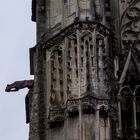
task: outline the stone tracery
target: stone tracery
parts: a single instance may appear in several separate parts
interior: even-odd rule
[[[107,81],[107,76],[103,75],[103,73],[110,73],[106,67],[108,67],[105,60],[109,58],[109,46],[108,41],[109,31],[108,31],[102,27],[97,28],[96,26],[84,23],[86,24],[81,25],[84,26],[85,30],[80,30],[75,33],[73,33],[66,37],[64,39],[58,47],[52,47],[52,52],[49,47],[50,52],[47,56],[47,64],[49,68],[50,66],[51,72],[51,77],[52,78],[48,77],[48,83],[51,83],[49,88],[50,90],[50,108],[48,108],[48,113],[50,114],[48,117],[50,124],[52,125],[58,122],[57,119],[59,115],[64,117],[69,116],[70,117],[80,113],[79,106],[84,114],[95,114],[96,105],[105,103],[106,106],[108,106],[108,98],[106,92],[107,88],[108,88],[107,84],[105,85],[105,81]],[[99,90],[98,83],[99,82],[101,86],[105,86],[104,88],[105,90]],[[100,96],[103,91],[106,98]],[[90,27],[94,29],[92,31],[87,29]],[[65,119],[63,119],[61,119],[62,124]],[[81,27],[77,24],[77,28]],[[67,88],[64,88],[64,83]],[[101,113],[102,111],[105,109],[101,109]],[[65,69],[65,72],[62,70]],[[78,89],[79,84],[80,88]],[[62,112],[64,112],[62,116]],[[51,115],[53,112],[53,116]]]

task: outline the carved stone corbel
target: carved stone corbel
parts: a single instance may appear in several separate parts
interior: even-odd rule
[[[67,111],[69,115],[70,116],[74,116],[79,114],[79,100],[78,99],[74,99],[72,100],[68,100],[67,103]]]
[[[96,100],[93,98],[89,96],[87,96],[83,98],[81,102],[82,102],[82,109],[83,113],[88,114],[94,113],[95,111],[95,106]]]
[[[50,128],[59,127],[61,127],[63,125],[65,118],[65,114],[64,110],[50,110],[49,114],[50,112],[48,119],[48,121]]]

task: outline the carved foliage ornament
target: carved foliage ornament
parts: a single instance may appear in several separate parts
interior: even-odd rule
[[[127,5],[124,10],[123,14],[122,12],[121,23],[121,50],[122,56],[120,64],[120,69],[123,69],[123,67],[125,63],[126,59],[128,55],[129,50],[131,49],[135,50],[134,49],[138,51],[139,49],[140,51],[140,1],[138,0],[135,0],[131,1],[123,1],[125,2],[120,4],[123,5]]]
[[[139,44],[140,40],[140,2],[136,0],[134,1],[131,2],[131,3],[126,10],[125,9],[123,16],[122,14],[121,25],[121,34],[122,42],[122,46],[124,45],[133,44],[134,47],[138,42]]]

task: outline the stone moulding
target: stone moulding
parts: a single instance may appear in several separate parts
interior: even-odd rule
[[[111,30],[100,23],[91,21],[85,21],[87,22],[78,21],[80,22],[75,22],[61,30],[59,30],[61,31],[56,33],[58,34],[50,33],[44,33],[41,38],[38,42],[33,48],[40,47],[42,47],[44,49],[48,49],[53,46],[57,44],[57,45],[65,39],[65,37],[67,37],[74,33],[75,32],[77,31],[75,30],[88,30],[93,31],[95,28],[97,32],[98,30],[98,33],[104,36],[104,37],[108,36],[112,36],[113,35],[114,37],[114,33]]]
[[[104,105],[108,106],[108,99],[99,99],[89,95],[85,96],[81,98],[77,99],[72,99],[67,101],[67,112],[71,114],[75,115],[75,112],[79,112],[79,107],[80,105],[83,113],[84,114],[88,114],[95,113],[96,107],[98,105],[106,104]]]
[[[56,110],[54,109],[55,110],[51,109],[49,112],[49,115],[48,120],[50,121],[48,121],[50,128],[58,127],[59,125],[59,127],[63,125],[66,118],[71,117],[77,116],[78,115],[80,110],[79,111],[79,106],[81,106],[81,110],[83,114],[95,114],[96,109],[98,106],[102,106],[103,105],[107,107],[108,108],[102,108],[104,107],[100,108],[101,113],[102,112],[104,112],[108,113],[109,111],[109,103],[108,105],[109,100],[107,99],[101,99],[93,97],[89,95],[85,96],[81,98],[75,99],[71,99],[67,101],[67,104],[65,109]]]

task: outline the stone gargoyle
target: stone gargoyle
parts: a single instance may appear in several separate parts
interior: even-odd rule
[[[25,102],[26,114],[26,123],[29,123],[30,121],[31,106],[32,102],[32,98],[33,90],[34,80],[24,80],[20,81],[15,81],[15,82],[11,84],[7,84],[5,91],[8,92],[14,92],[24,88],[28,88],[29,90],[25,98]]]
[[[11,84],[7,84],[5,91],[8,92],[12,92],[20,90],[18,89],[28,88],[29,89],[33,87],[33,85],[34,81],[32,80],[25,80],[21,81],[15,81],[15,82]]]

